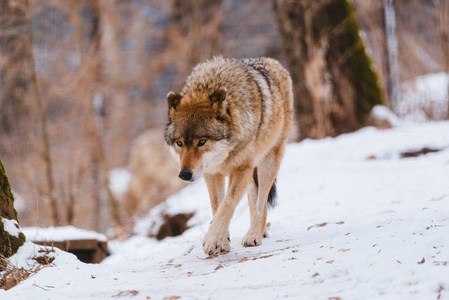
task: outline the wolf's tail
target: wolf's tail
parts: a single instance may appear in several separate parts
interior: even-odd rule
[[[273,183],[272,187],[271,187],[269,192],[267,201],[268,207],[272,207],[271,208],[275,207],[276,203],[277,195],[276,182],[276,178],[275,181]],[[258,178],[257,168],[255,168],[253,174],[253,179],[256,186],[259,187]]]
[[[268,207],[275,207],[277,198],[276,180],[276,178],[269,192],[267,201]]]

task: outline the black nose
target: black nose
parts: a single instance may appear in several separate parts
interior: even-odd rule
[[[180,171],[179,175],[179,179],[180,178],[183,180],[187,181],[191,181],[192,177],[192,173],[190,171],[182,170],[184,171]]]

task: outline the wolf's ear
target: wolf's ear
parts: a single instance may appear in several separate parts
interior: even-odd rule
[[[176,109],[176,108],[179,104],[181,100],[182,96],[173,92],[169,92],[167,95],[167,101],[169,109],[173,108]]]
[[[226,100],[227,94],[227,90],[225,87],[221,87],[217,89],[209,96],[209,98],[212,104],[217,103],[222,103]]]

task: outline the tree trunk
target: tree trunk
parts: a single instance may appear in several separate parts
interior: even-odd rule
[[[22,118],[25,118],[27,114],[26,106],[24,102],[27,85],[27,78],[25,70],[25,44],[23,39],[24,11],[23,6],[17,4],[13,5],[11,0],[2,0],[0,3],[0,25],[2,29],[0,36],[0,51],[2,58],[0,65],[0,131],[9,134],[12,130],[17,130],[21,123]]]
[[[100,216],[101,212],[100,185],[105,189],[110,211],[111,217],[117,228],[117,232],[123,232],[123,224],[120,218],[120,209],[117,201],[110,188],[108,174],[108,169],[105,150],[102,141],[102,126],[101,121],[103,117],[103,99],[97,104],[95,100],[96,94],[100,95],[98,91],[101,82],[102,70],[101,44],[102,26],[102,9],[101,2],[97,0],[89,2],[87,6],[90,10],[92,14],[91,25],[91,30],[89,38],[90,43],[87,51],[84,52],[82,33],[81,4],[74,0],[70,3],[73,10],[73,21],[76,28],[77,42],[77,47],[81,60],[81,65],[80,70],[87,71],[86,78],[79,83],[85,89],[81,95],[86,107],[87,121],[87,125],[92,142],[91,156],[93,187],[94,214],[96,219],[95,229],[100,231]]]
[[[295,111],[299,133],[299,141],[308,138],[321,138],[325,136],[334,136],[339,134],[356,130],[364,125],[369,112],[374,105],[383,103],[382,92],[370,59],[365,52],[365,47],[359,35],[359,28],[353,8],[347,0],[272,0],[272,2],[283,44],[284,50],[293,82],[295,98]]]
[[[398,105],[400,98],[399,80],[399,76],[398,51],[398,44],[396,34],[396,21],[395,10],[393,0],[383,0],[384,8],[384,15],[385,25],[386,41],[388,57],[388,72],[389,76],[388,85],[387,85],[391,107],[394,112],[398,113]]]
[[[449,75],[449,28],[448,30],[449,24],[449,4],[447,0],[435,0],[435,7],[437,10],[439,29],[439,33],[441,49],[443,56],[444,71],[448,77]],[[447,106],[447,114],[446,118],[449,119],[449,83],[448,81],[447,90],[448,101]]]
[[[17,220],[17,213],[14,207],[14,197],[11,191],[11,186],[1,159],[0,160],[0,211],[1,215],[0,222],[0,257],[9,257],[17,252],[18,248],[24,244],[25,240],[24,234],[20,232]]]
[[[53,168],[53,163],[49,140],[45,112],[40,95],[37,79],[34,56],[32,51],[33,47],[33,38],[31,25],[30,6],[29,0],[25,0],[25,21],[27,45],[26,50],[26,56],[30,81],[31,92],[35,102],[39,121],[39,125],[42,137],[43,153],[42,153],[46,169],[45,176],[47,183],[47,194],[49,198],[50,206],[52,217],[53,225],[56,226],[60,225],[60,221],[58,213],[58,207],[55,195]]]
[[[383,96],[386,105],[391,109],[391,97],[389,88],[390,68],[388,62],[388,54],[385,17],[385,11],[383,1],[354,0],[353,3],[361,30],[366,33],[367,47],[370,53],[371,58],[374,62],[381,86],[385,87],[383,90]]]
[[[192,67],[201,61],[208,58],[221,49],[220,42],[221,32],[221,28],[223,21],[223,0],[195,0],[191,1],[177,0],[172,0],[168,20],[168,24],[162,44],[161,51],[166,54],[168,63],[173,60],[173,55],[180,53],[180,47],[182,47],[183,57],[177,61],[178,71],[178,76],[172,88],[179,89],[185,81],[185,77],[191,72]]]

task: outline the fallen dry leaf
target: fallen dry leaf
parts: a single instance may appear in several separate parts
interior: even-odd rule
[[[113,297],[118,297],[131,296],[135,296],[139,294],[139,291],[135,290],[128,290],[126,291],[122,291],[117,294],[112,296]]]
[[[250,258],[244,257],[240,259],[239,262],[240,263],[250,260],[248,259]]]
[[[345,252],[350,251],[350,248],[346,249],[340,249],[341,252]]]
[[[252,259],[245,257],[241,258],[239,261],[240,263],[243,262],[250,260],[254,260],[252,261],[260,259],[267,258],[274,256],[274,254],[269,254],[271,255],[266,255],[258,257],[250,258]]]
[[[419,262],[418,263],[418,264],[422,264],[425,263],[425,259],[423,256],[423,259]]]
[[[334,222],[336,223],[330,222],[331,223],[325,222],[313,225],[308,227],[307,230],[309,230],[314,227],[323,227],[327,225],[328,224],[335,224],[340,225],[344,224],[344,221],[340,221],[338,222]]]
[[[312,277],[312,278],[318,276],[319,276],[319,272],[318,274],[317,272],[313,274]]]
[[[267,255],[254,258],[251,260],[254,260],[266,258],[272,257],[274,254],[270,254],[272,255]]]
[[[219,269],[223,268],[223,265],[219,264],[215,269],[215,271],[219,270]]]
[[[313,225],[308,227],[307,230],[309,230],[314,227],[323,227],[327,225],[327,222],[323,222],[323,223]]]

